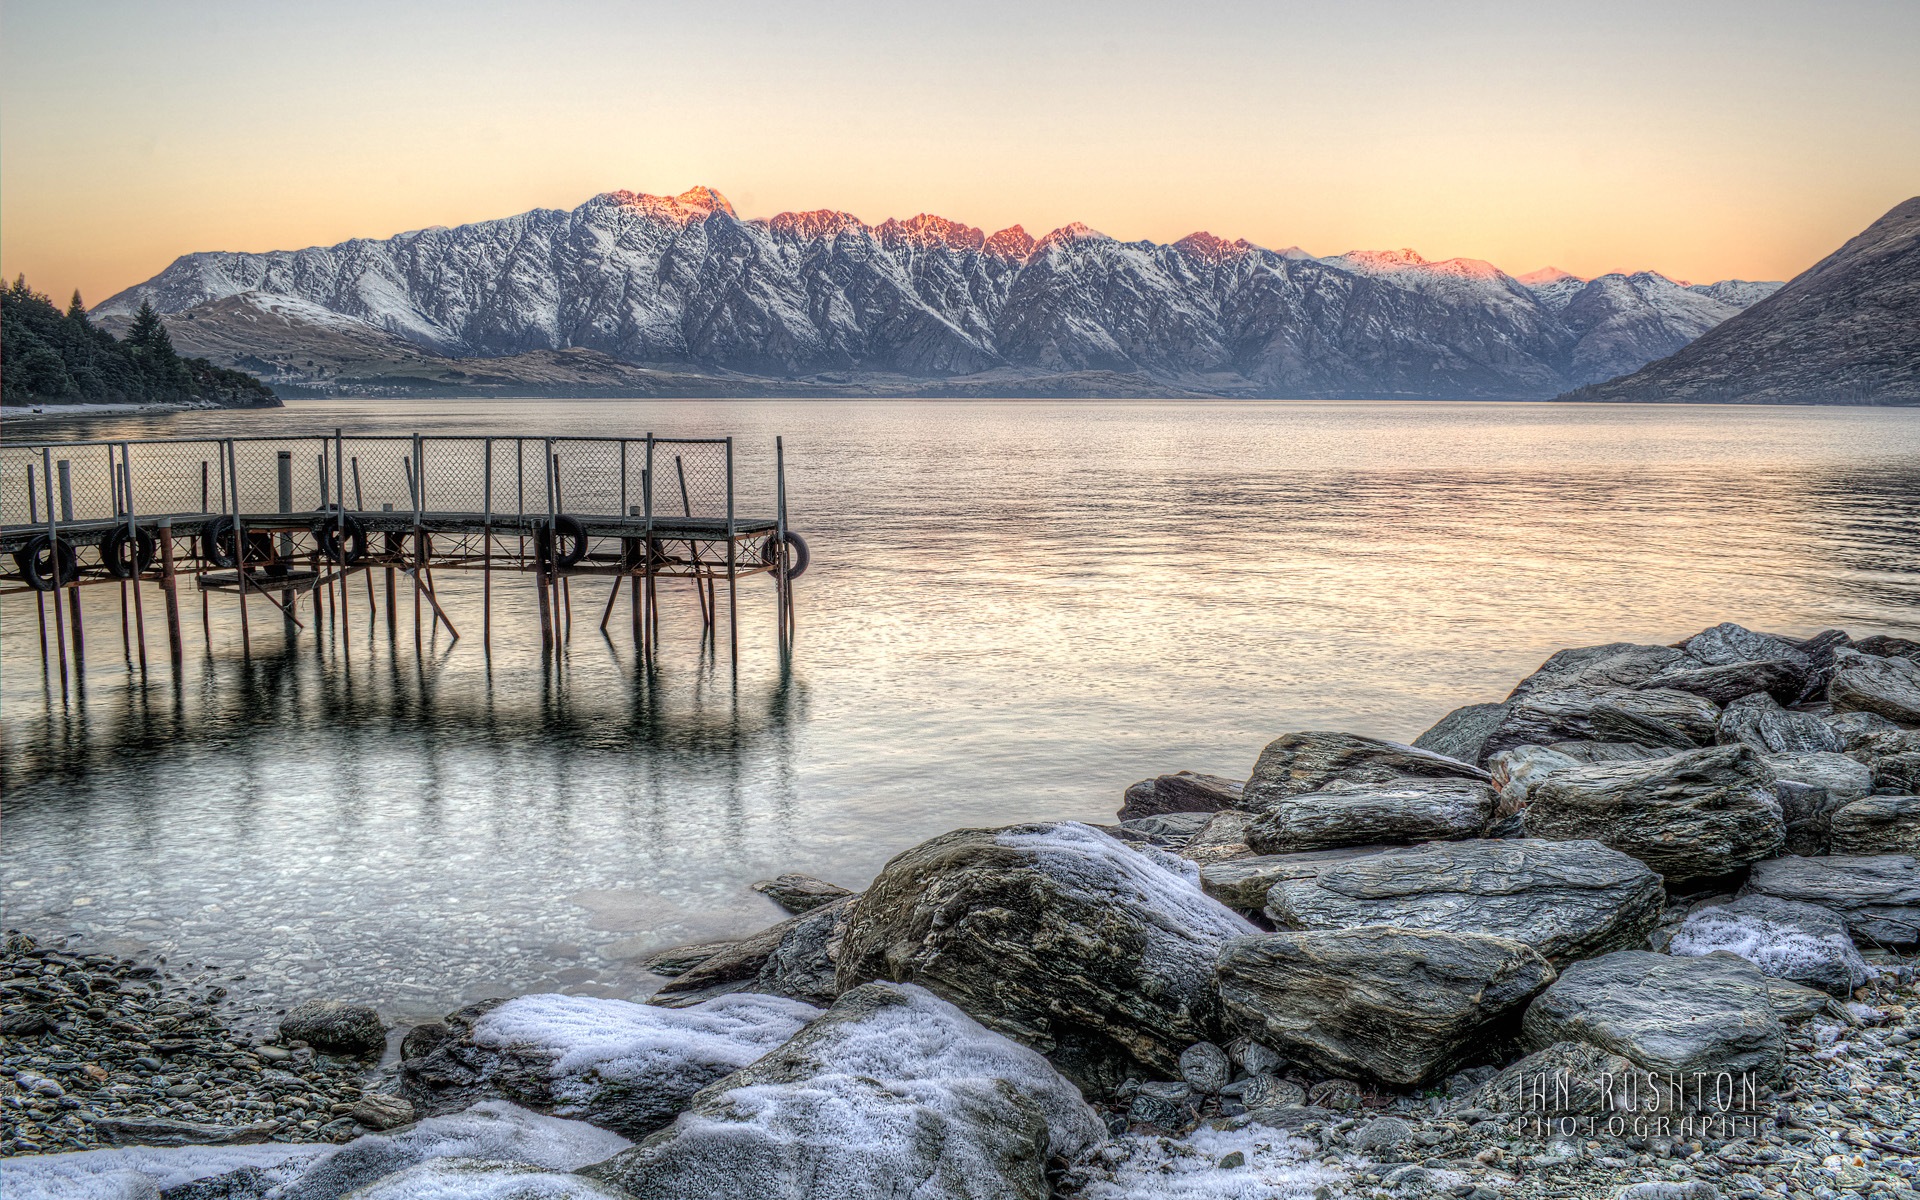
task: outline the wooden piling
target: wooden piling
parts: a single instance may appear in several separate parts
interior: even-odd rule
[[[163,518],[158,524],[158,537],[161,554],[161,582],[164,598],[169,641],[170,658],[177,676],[183,661],[183,649],[177,591],[174,543],[171,518]]]
[[[56,562],[55,572],[56,588],[63,586],[67,588],[71,613],[72,628],[70,632],[74,667],[77,675],[82,675],[84,671],[85,642],[82,603],[77,579],[63,584]],[[69,460],[60,460],[56,465],[58,473],[61,520],[70,524],[74,521]]]

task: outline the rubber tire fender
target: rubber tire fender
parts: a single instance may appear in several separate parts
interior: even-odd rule
[[[54,539],[48,534],[42,533],[34,536],[21,553],[22,573],[28,584],[36,590],[46,592],[54,590],[53,568],[57,554],[61,583],[71,583],[78,577],[78,556],[73,544],[67,541]]]
[[[543,527],[537,530],[535,540],[537,557],[555,569],[569,569],[585,558],[588,547],[588,538],[583,524],[574,516],[559,513],[553,519],[551,530]],[[556,534],[559,540],[559,554],[554,554],[554,543]]]
[[[364,525],[350,515],[344,518],[344,539],[342,535],[342,520],[337,514],[318,519],[310,529],[321,557],[327,562],[342,564],[341,543],[345,543],[345,565],[352,565],[364,558],[367,551],[367,533]]]
[[[116,527],[108,532],[100,546],[100,557],[108,574],[117,579],[132,579],[150,568],[155,558],[156,548],[152,535],[142,529],[130,534],[126,527]],[[128,555],[129,541],[133,546],[133,555]]]
[[[796,531],[788,528],[783,535],[784,542],[791,551],[791,556],[786,569],[786,579],[791,580],[804,574],[810,564],[810,550],[804,538]]]

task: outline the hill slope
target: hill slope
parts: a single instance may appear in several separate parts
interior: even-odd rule
[[[869,225],[846,213],[822,210],[743,221],[719,193],[698,187],[673,198],[608,192],[571,211],[539,210],[504,219],[296,251],[191,254],[99,307],[97,317],[122,316],[149,300],[179,337],[225,362],[268,365],[275,383],[291,383],[313,358],[314,386],[326,386],[323,357],[338,358],[337,385],[370,378],[355,359],[501,360],[533,353],[587,351],[630,366],[716,376],[738,389],[896,391],[922,385],[1058,390],[1122,378],[1165,392],[1316,398],[1541,398],[1656,358],[1738,311],[1756,284],[1722,295],[1646,275],[1563,284],[1551,302],[1491,265],[1466,258],[1430,263],[1410,251],[1364,252],[1324,258],[1196,233],[1171,245],[1120,241],[1075,223],[1036,240],[1017,226],[994,234],[930,215]],[[222,306],[244,295],[253,315]]]
[[[1920,404],[1920,196],[1903,202],[1825,259],[1770,295],[1671,355],[1623,377],[1570,392],[1561,398],[1580,401],[1877,404]]]

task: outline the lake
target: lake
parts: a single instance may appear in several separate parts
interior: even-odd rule
[[[1555,648],[1617,640],[1674,642],[1722,619],[1798,636],[1828,627],[1920,637],[1920,413],[1913,410],[1405,403],[630,401],[309,401],[277,410],[8,423],[8,439],[302,432],[734,435],[745,480],[763,494],[775,434],[785,436],[791,519],[812,545],[813,568],[795,584],[799,635],[790,669],[780,669],[768,581],[743,587],[739,667],[703,649],[691,589],[667,587],[665,642],[654,674],[640,672],[621,621],[595,629],[606,583],[578,581],[572,642],[544,667],[526,577],[497,580],[493,664],[480,654],[475,580],[443,582],[466,639],[414,652],[410,610],[393,640],[356,593],[351,625],[286,637],[255,609],[252,658],[242,657],[232,596],[215,597],[210,653],[191,589],[183,678],[167,667],[157,591],[147,601],[151,671],[128,669],[106,588],[91,589],[84,693],[64,705],[40,665],[32,599],[0,603],[0,783],[6,806],[0,870],[8,926],[159,958],[180,977],[222,981],[243,1025],[309,996],[368,999],[404,1023],[483,996],[552,988],[628,997],[659,985],[634,959],[676,941],[752,931],[782,917],[749,883],[790,869],[861,887],[891,855],[947,829],[1049,817],[1110,821],[1127,783],[1181,768],[1245,777],[1265,742],[1295,728],[1343,729],[1409,740],[1454,706],[1499,698]]]

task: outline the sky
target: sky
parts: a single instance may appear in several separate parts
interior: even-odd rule
[[[1410,246],[1429,258],[1480,257],[1516,274],[1551,264],[1581,275],[1648,268],[1689,280],[1790,278],[1920,187],[1920,4],[1909,0],[1458,3],[1445,0],[847,3],[782,0],[506,3],[0,0],[0,269],[62,299],[77,286],[92,304],[157,273],[182,252],[294,248],[578,204],[604,190],[676,193],[701,183],[726,193],[744,218],[817,207],[847,210],[870,222],[930,212],[992,230],[1019,223],[1036,235],[1076,219],[1121,239],[1173,240],[1197,230],[1320,254]]]

